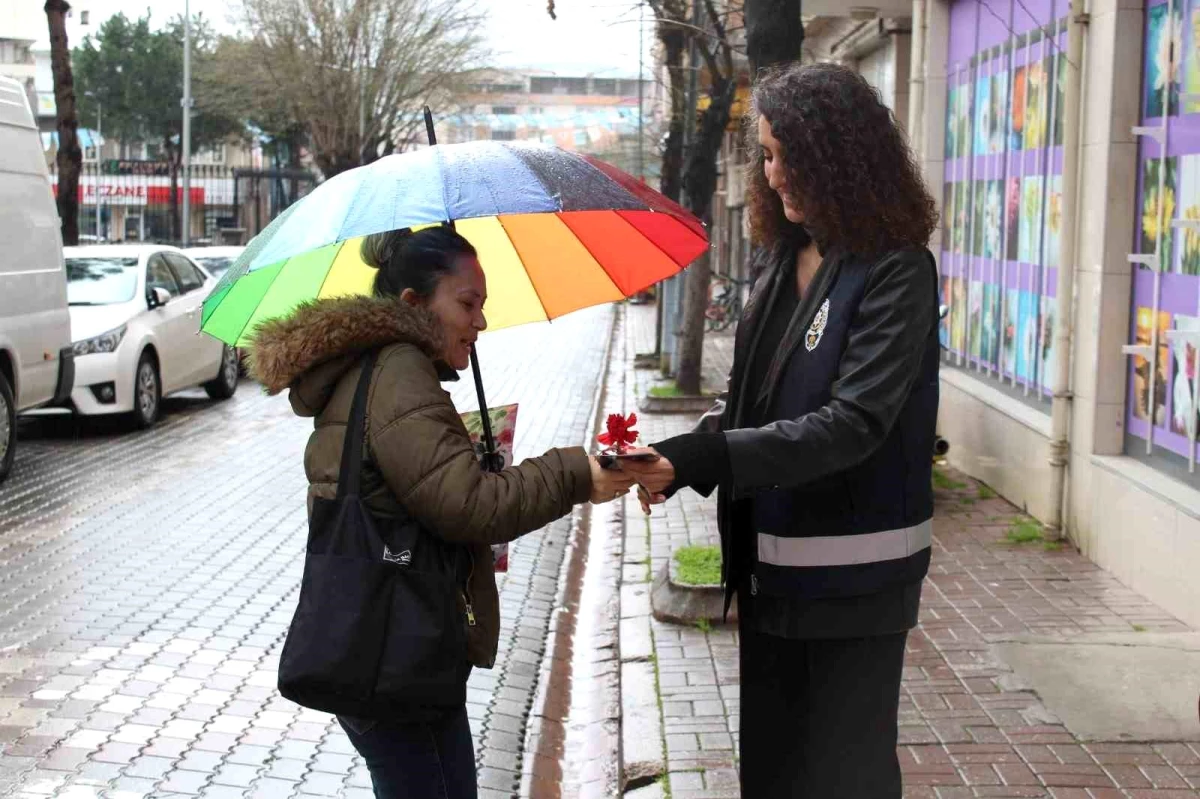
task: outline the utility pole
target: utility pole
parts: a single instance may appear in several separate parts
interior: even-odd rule
[[[359,99],[358,164],[365,162],[366,101],[366,80],[367,64],[366,39],[362,27],[362,22],[360,21],[359,39],[362,44],[362,49],[359,55]]]
[[[99,98],[95,98],[97,103],[97,141],[95,146],[96,164],[96,238],[98,244],[103,240],[102,231],[102,193],[101,189],[102,175],[102,146],[103,142],[102,127],[102,103]]]
[[[182,222],[181,226],[182,246],[187,247],[190,240],[190,224],[191,204],[190,181],[191,137],[191,112],[192,106],[190,64],[190,15],[189,0],[185,0],[184,9],[183,93],[181,104],[183,109],[182,134]]]

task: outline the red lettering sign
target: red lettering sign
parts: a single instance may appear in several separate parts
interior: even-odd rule
[[[170,201],[170,186],[120,185],[102,185],[98,187],[93,184],[79,185],[79,199],[80,203],[95,204],[98,188],[100,200],[122,205],[168,205]],[[203,205],[205,201],[205,187],[194,187],[190,189],[191,202],[195,205]],[[176,192],[178,202],[182,204],[183,194],[181,186]],[[58,187],[56,183],[51,183],[52,195],[57,198]]]

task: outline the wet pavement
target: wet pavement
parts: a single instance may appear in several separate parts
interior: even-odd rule
[[[368,774],[333,718],[286,702],[275,690],[278,655],[297,598],[306,530],[301,456],[311,425],[292,416],[284,398],[267,398],[248,380],[228,403],[209,402],[200,392],[166,400],[166,417],[153,430],[132,434],[111,423],[79,423],[70,419],[23,420],[14,474],[0,489],[0,794],[81,797],[206,796],[370,796]],[[564,554],[573,522],[570,517],[515,543],[501,588],[501,651],[495,670],[473,672],[468,698],[483,797],[514,796],[519,791],[529,714],[537,692]],[[490,404],[521,402],[516,455],[538,454],[552,446],[582,444],[587,439],[613,311],[602,307],[557,322],[487,335],[480,347]],[[461,410],[475,407],[474,389],[468,380],[452,387]]]
[[[937,480],[932,567],[923,589],[920,626],[909,635],[901,698],[899,752],[908,799],[967,799],[971,797],[1051,797],[1055,799],[1181,799],[1200,795],[1200,738],[1088,742],[1053,711],[1027,678],[1001,656],[1012,641],[1049,641],[1086,646],[1101,636],[1118,636],[1122,646],[1142,634],[1150,647],[1164,636],[1190,636],[1188,627],[1087,560],[1070,546],[1038,541],[1016,544],[1007,534],[1024,518],[1018,509],[979,484],[945,467]],[[737,776],[738,684],[737,635],[733,626],[674,625],[652,619],[648,591],[651,578],[680,545],[716,543],[715,503],[685,490],[645,522],[635,502],[627,501],[619,645],[622,672],[623,750],[627,796],[642,799],[732,799],[740,795]],[[627,307],[624,328],[633,352],[647,352],[653,344],[654,309]],[[695,416],[640,414],[643,439],[650,443],[691,429]],[[717,388],[730,365],[731,340],[727,335],[706,338],[706,380]],[[628,404],[647,391],[656,373],[635,368],[627,361]],[[1187,712],[1195,721],[1195,696],[1189,698]]]

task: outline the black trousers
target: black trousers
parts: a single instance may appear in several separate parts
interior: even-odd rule
[[[907,632],[854,639],[799,640],[783,638],[754,631],[743,621],[740,625],[740,761],[743,799],[902,799],[902,782],[896,750],[898,704]]]
[[[379,799],[477,799],[477,779],[471,734],[465,706],[441,719],[428,722],[356,722],[338,718],[354,747],[363,757],[371,775],[375,797]]]

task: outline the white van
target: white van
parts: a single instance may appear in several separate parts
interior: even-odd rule
[[[16,413],[33,407],[66,400],[73,386],[74,366],[59,219],[48,180],[48,173],[40,136],[21,84],[0,76],[0,482],[7,476],[13,461],[16,442]]]

